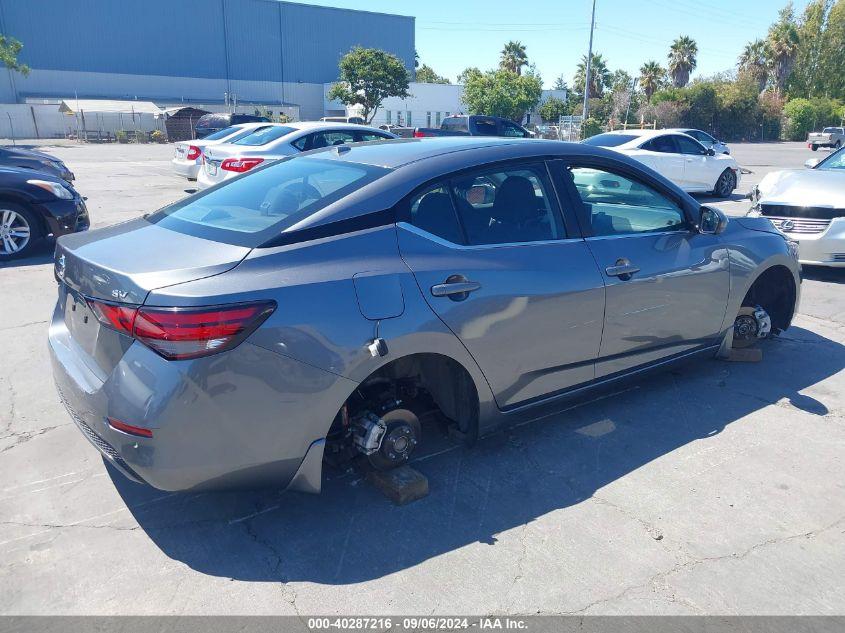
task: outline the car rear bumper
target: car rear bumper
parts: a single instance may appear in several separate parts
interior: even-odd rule
[[[197,161],[179,160],[181,159],[174,158],[171,162],[173,170],[177,175],[182,176],[190,180],[196,180],[201,166]]]
[[[57,306],[49,332],[49,347],[54,378],[59,393],[74,422],[93,446],[126,477],[168,491],[268,486],[284,488],[293,481],[311,446],[319,446],[340,406],[356,385],[351,381],[246,342],[231,351],[191,361],[168,362],[137,342],[132,342],[111,372],[106,373],[76,344],[65,323],[61,308]],[[133,436],[109,426],[108,417],[152,431],[153,438]]]
[[[87,230],[90,226],[90,220],[86,204],[82,198],[76,198],[72,200],[57,199],[47,202],[37,203],[47,226],[48,233],[56,237],[67,234]]]

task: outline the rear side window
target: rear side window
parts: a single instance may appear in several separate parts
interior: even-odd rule
[[[474,123],[475,131],[477,135],[486,136],[498,136],[497,124],[495,120],[489,119],[476,119]]]
[[[614,147],[622,145],[634,140],[638,137],[634,135],[618,134],[610,134],[606,133],[593,136],[583,141],[584,144],[603,147]]]
[[[465,242],[451,199],[448,189],[445,185],[439,185],[428,189],[412,198],[410,205],[410,220],[413,225],[431,234],[456,244],[461,244]]]
[[[233,142],[233,144],[247,146],[262,146],[296,131],[295,128],[284,126],[267,126],[257,128],[247,135]]]
[[[447,117],[442,121],[441,129],[451,131],[459,131],[468,132],[466,117]]]
[[[562,224],[553,207],[551,190],[544,165],[530,165],[482,172],[453,180],[452,186],[457,212],[470,245],[517,243],[561,239],[564,235]]]
[[[253,247],[260,245],[280,232],[350,193],[388,173],[388,169],[353,163],[304,157],[275,162],[251,172],[228,183],[170,206],[149,217],[149,221],[170,229],[208,239]]]
[[[678,151],[673,140],[672,136],[660,136],[642,144],[641,149],[662,153],[678,153]]]

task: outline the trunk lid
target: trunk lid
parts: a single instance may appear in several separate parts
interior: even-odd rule
[[[251,251],[249,247],[228,244],[196,237],[166,229],[141,218],[109,228],[63,236],[57,242],[55,256],[55,276],[75,293],[112,302],[135,304],[142,304],[151,290],[223,273],[235,267]]]

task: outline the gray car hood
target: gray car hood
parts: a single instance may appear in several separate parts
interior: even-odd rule
[[[845,208],[845,170],[803,169],[793,169],[774,172],[767,175],[759,185],[760,202],[766,203],[813,207]]]

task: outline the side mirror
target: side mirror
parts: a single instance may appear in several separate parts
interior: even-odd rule
[[[804,166],[809,169],[811,169],[815,168],[818,164],[822,160],[818,158],[811,158],[806,161],[805,160]]]
[[[722,233],[725,229],[728,223],[728,218],[722,211],[713,207],[705,206],[701,206],[698,227],[698,232],[702,234],[709,234],[716,235]]]
[[[708,148],[707,151],[707,155],[710,156],[715,156],[715,150],[712,148]]]

